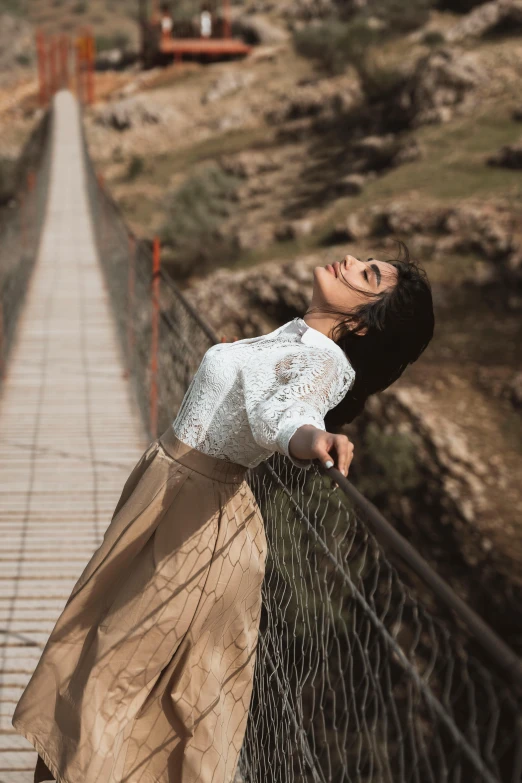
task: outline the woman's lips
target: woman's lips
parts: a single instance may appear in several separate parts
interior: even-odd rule
[[[336,277],[335,271],[332,265],[331,264],[327,264],[326,263],[325,268],[329,271]]]

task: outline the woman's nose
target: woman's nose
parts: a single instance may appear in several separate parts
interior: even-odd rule
[[[345,259],[347,266],[349,266],[353,264],[358,262],[358,259],[351,255],[347,255],[346,254]]]

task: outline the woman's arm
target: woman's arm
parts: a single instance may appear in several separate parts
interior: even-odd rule
[[[254,440],[265,449],[285,454],[297,466],[307,469],[311,467],[311,461],[323,455],[326,462],[329,458],[328,453],[338,441],[340,445],[339,458],[343,453],[343,464],[348,461],[345,454],[347,438],[333,435],[325,431],[324,417],[328,411],[340,402],[353,379],[336,356],[328,351],[301,347],[293,347],[285,355],[280,353],[263,357],[259,356],[242,370],[246,411]],[[295,431],[307,425],[302,434],[294,441]],[[291,439],[293,446],[292,453],[288,445]]]
[[[289,441],[289,453],[294,459],[308,460],[318,459],[328,468],[335,466],[343,475],[347,476],[352,459],[354,447],[346,435],[340,434],[335,435],[316,428],[312,425],[307,424],[299,427]],[[332,459],[331,451],[335,451],[336,460]]]

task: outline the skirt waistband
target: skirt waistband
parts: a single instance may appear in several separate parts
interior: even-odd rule
[[[158,439],[167,453],[178,462],[210,478],[227,483],[237,483],[243,480],[249,467],[208,455],[186,444],[176,436],[171,425]]]

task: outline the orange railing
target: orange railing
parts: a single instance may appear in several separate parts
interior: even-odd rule
[[[40,105],[44,107],[48,105],[53,95],[60,89],[65,89],[74,87],[77,96],[80,102],[91,104],[95,102],[95,43],[92,33],[89,28],[85,28],[72,42],[67,34],[53,35],[46,34],[40,28],[36,34],[36,40]],[[71,78],[74,69],[75,79]]]

